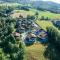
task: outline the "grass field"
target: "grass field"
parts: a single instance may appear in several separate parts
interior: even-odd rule
[[[26,13],[28,15],[35,15],[36,11],[37,12],[39,13],[38,18],[41,18],[41,16],[47,17],[53,20],[53,19],[57,20],[55,19],[60,19],[60,14],[52,13],[48,11],[39,11],[35,9],[30,9],[29,11],[21,10],[13,10],[17,13]]]
[[[52,13],[48,11],[39,11],[39,16],[38,17],[44,16],[49,18],[52,19],[60,19],[60,14]]]
[[[28,11],[22,10],[14,10],[13,12],[15,13],[11,15],[13,18],[19,17],[19,15],[21,15],[26,18],[28,14],[29,15],[34,15],[35,13],[35,11],[33,10]]]
[[[44,45],[40,44],[34,44],[34,45],[27,47],[26,48],[26,52],[25,59],[23,60],[47,60],[44,56],[45,49],[46,49]]]
[[[48,21],[41,21],[37,20],[36,22],[38,25],[39,26],[43,29],[46,30],[47,27],[52,26],[53,26],[52,22]]]

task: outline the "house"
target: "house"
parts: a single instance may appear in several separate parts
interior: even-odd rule
[[[38,36],[40,42],[42,43],[46,43],[48,40],[48,36],[46,32],[45,31],[41,31],[39,35]]]
[[[20,33],[16,32],[14,34],[15,37],[20,37]]]
[[[39,35],[42,30],[39,29],[35,29],[37,30],[33,33],[36,35]]]
[[[39,37],[41,37],[42,38],[47,37],[47,33],[43,31],[41,31],[39,35]]]
[[[20,28],[19,26],[16,30],[16,32],[21,33],[23,33],[25,30],[26,29],[22,27]]]
[[[36,35],[32,33],[28,33],[26,37],[24,42],[26,43],[24,44],[30,44],[34,43],[36,39]]]

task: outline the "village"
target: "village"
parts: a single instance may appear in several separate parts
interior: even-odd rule
[[[37,41],[41,43],[47,43],[48,41],[48,36],[46,31],[45,31],[41,28],[35,23],[35,19],[32,20],[31,18],[28,19],[24,17],[23,17],[21,14],[16,22],[16,30],[15,35],[16,37],[20,37],[22,40],[26,45],[30,45],[34,43],[37,43]]]

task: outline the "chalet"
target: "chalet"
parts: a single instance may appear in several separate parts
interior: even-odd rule
[[[25,39],[25,44],[29,44],[27,43],[31,44],[34,43],[36,39],[36,35],[32,33],[28,33]]]
[[[41,31],[39,35],[38,36],[40,42],[45,43],[48,41],[48,37],[46,32],[45,31]]]
[[[31,38],[36,38],[36,35],[32,33],[28,33],[28,35],[27,36]]]
[[[43,31],[41,31],[39,35],[40,36],[43,38],[47,36],[47,33]]]

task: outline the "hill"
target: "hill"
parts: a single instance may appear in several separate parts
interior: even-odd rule
[[[1,3],[1,1],[5,2],[14,3],[18,3],[26,5],[31,4],[32,7],[37,9],[40,10],[46,10],[56,13],[60,13],[60,4],[49,1],[41,1],[43,0],[38,1],[34,1],[28,0],[30,1],[26,0],[0,0]]]

